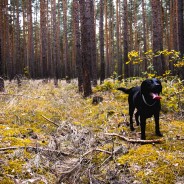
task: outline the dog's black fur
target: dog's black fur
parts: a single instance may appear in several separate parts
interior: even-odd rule
[[[135,118],[137,125],[141,124],[141,139],[146,139],[145,133],[146,123],[146,119],[152,117],[150,116],[154,115],[155,121],[155,129],[156,135],[161,136],[162,136],[159,126],[159,116],[161,107],[160,100],[161,97],[159,95],[162,91],[162,86],[160,80],[153,78],[155,79],[146,79],[146,80],[142,82],[141,86],[134,87],[129,89],[123,88],[118,88],[118,90],[120,90],[124,92],[129,95],[128,99],[129,105],[130,125],[130,128],[132,132],[134,130],[133,123],[133,114],[136,107],[137,111],[135,114]],[[139,123],[139,119],[140,117],[140,121]]]

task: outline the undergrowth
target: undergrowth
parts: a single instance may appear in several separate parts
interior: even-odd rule
[[[106,133],[114,133],[125,137],[139,140],[140,134],[140,127],[136,127],[134,133],[129,130],[129,124],[127,95],[115,89],[120,86],[129,87],[139,85],[143,79],[135,78],[120,82],[108,80],[94,88],[92,96],[84,99],[77,91],[77,84],[74,80],[69,84],[64,81],[60,81],[57,89],[52,81],[44,83],[40,80],[35,81],[29,80],[22,81],[21,86],[18,87],[15,80],[11,82],[6,81],[5,86],[6,91],[0,94],[0,106],[1,110],[0,115],[0,150],[1,154],[0,163],[0,183],[61,183],[65,184],[78,183],[84,184],[91,183],[136,183],[145,184],[149,183],[178,184],[184,182],[184,150],[183,146],[184,132],[183,120],[184,94],[183,82],[176,78],[168,79],[161,79],[163,87],[162,96],[162,108],[160,120],[161,130],[165,136],[160,144],[153,143],[149,144],[131,143],[116,136],[111,136]],[[148,139],[152,140],[158,138],[154,133],[154,122],[151,117],[147,122],[146,134]],[[94,96],[98,96],[103,97],[103,101],[95,105],[91,103]]]

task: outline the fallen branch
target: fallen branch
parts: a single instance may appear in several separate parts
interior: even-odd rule
[[[46,152],[53,153],[60,155],[60,154],[64,156],[69,156],[69,154],[67,153],[62,152],[58,150],[54,150],[43,148],[37,147],[27,146],[15,147],[17,146],[13,147],[10,147],[0,148],[0,151],[14,150],[21,149],[26,149],[28,151],[42,152]]]
[[[56,126],[59,127],[59,125],[53,121],[49,119],[43,115],[41,115],[43,118],[52,123]]]
[[[114,136],[118,137],[128,142],[133,143],[142,143],[146,144],[153,143],[160,143],[164,140],[162,139],[147,140],[141,140],[131,139],[121,135],[114,133],[105,133],[105,135]]]

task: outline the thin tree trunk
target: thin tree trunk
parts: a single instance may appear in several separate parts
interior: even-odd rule
[[[116,41],[117,47],[117,54],[118,70],[118,79],[121,80],[122,78],[122,61],[120,57],[120,47],[119,43],[121,42],[119,42],[120,36],[119,37],[120,33],[120,29],[119,25],[120,27],[119,21],[120,23],[119,16],[119,0],[116,0],[116,37],[117,43]]]
[[[96,51],[97,53],[96,48],[96,33],[95,29],[96,29],[95,21],[94,6],[94,1],[92,0],[90,2],[91,19],[91,56],[92,66],[91,64],[92,68],[92,73],[93,85],[96,86],[97,84],[97,68],[96,53],[97,55]]]
[[[177,35],[178,41],[178,45],[179,49],[178,49],[180,52],[180,57],[182,58],[184,55],[184,34],[183,19],[184,21],[183,16],[183,0],[177,0],[177,4],[178,18],[177,22],[178,24],[178,37]],[[179,74],[183,80],[184,78],[184,67],[181,67],[180,70]]]
[[[108,23],[108,1],[106,0],[104,0],[104,9],[105,23],[105,49],[106,53],[105,51],[106,55],[106,77],[109,77],[109,38]]]
[[[29,42],[28,40],[29,47],[28,45],[29,51],[28,49],[29,54],[28,52],[29,62],[29,69],[31,77],[33,77],[34,79],[35,75],[35,69],[34,54],[34,48],[33,33],[32,15],[32,0],[28,0],[28,36]]]
[[[126,63],[128,60],[128,24],[127,19],[128,21],[128,17],[127,12],[128,14],[127,7],[127,0],[124,0],[124,77],[127,78],[129,77],[129,68],[127,64]]]
[[[0,1],[0,77],[4,76],[3,75],[3,65],[2,50],[2,34],[3,20],[3,12],[2,14],[3,7],[3,3],[4,2]]]
[[[47,7],[46,0],[42,0],[41,2],[40,0],[40,26],[41,42],[41,61],[42,73],[42,77],[48,78],[48,68],[47,53],[48,49],[47,48],[48,43],[47,40],[47,13],[46,11]]]
[[[105,67],[104,52],[104,21],[103,23],[104,17],[104,1],[102,0],[100,0],[100,21],[99,25],[100,24],[99,28],[100,42],[100,62],[101,66],[100,64],[101,67],[100,70],[101,68],[100,73],[100,83],[103,83],[105,79]]]
[[[65,77],[67,82],[70,82],[71,78],[70,67],[70,63],[68,57],[68,45],[67,30],[67,0],[62,0],[63,8],[63,59],[65,66]]]
[[[146,31],[146,17],[145,8],[145,4],[144,0],[142,0],[142,11],[143,25],[143,39],[144,47],[143,48],[145,54],[147,51],[147,46]],[[147,60],[145,57],[143,61],[144,61],[144,71],[146,71],[148,66],[147,64]]]
[[[74,19],[74,28],[75,34],[74,32],[75,40],[75,50],[76,52],[75,57],[77,70],[78,82],[78,88],[79,92],[82,92],[83,90],[83,84],[82,73],[82,69],[81,52],[81,47],[80,38],[79,21],[79,15],[80,17],[79,12],[80,12],[79,1],[77,0],[73,0],[73,11],[74,17],[73,15]]]
[[[57,69],[58,65],[57,60],[57,48],[56,41],[57,35],[56,16],[56,0],[52,0],[52,7],[51,5],[52,9],[51,11],[52,13],[52,34],[53,32],[52,37],[52,42],[53,48],[52,46],[53,53],[52,57],[53,59],[54,75],[54,83],[57,88],[58,86],[58,82]]]

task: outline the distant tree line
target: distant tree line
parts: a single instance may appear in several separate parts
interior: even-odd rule
[[[119,79],[135,76],[142,76],[142,72],[145,72],[152,63],[157,75],[163,75],[165,71],[170,70],[173,76],[177,74],[184,78],[183,64],[180,65],[180,70],[175,70],[175,62],[169,62],[169,58],[156,53],[165,49],[178,51],[181,61],[184,53],[183,0],[103,0],[40,0],[0,0],[0,76],[7,78],[11,80],[17,75],[22,75],[33,79],[42,78],[54,78],[56,83],[58,79],[66,79],[69,83],[72,78],[78,78],[80,91],[84,91],[85,96],[91,93],[91,83],[96,86],[98,78],[102,82],[108,77],[115,76]],[[138,52],[143,61],[137,64],[127,63],[129,59],[129,52],[134,50]],[[144,57],[144,53],[152,50],[154,54],[151,61]]]

